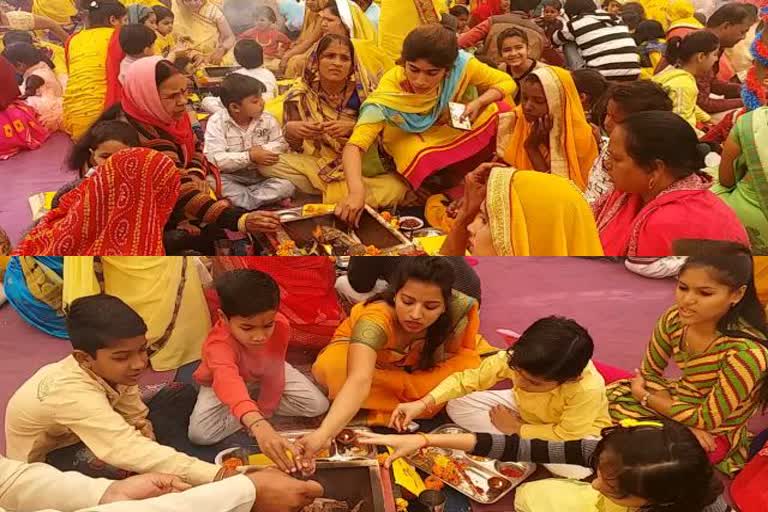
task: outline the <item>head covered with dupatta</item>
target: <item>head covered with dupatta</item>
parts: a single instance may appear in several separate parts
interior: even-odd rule
[[[170,217],[179,194],[180,178],[174,163],[167,156],[146,148],[131,148],[116,153],[91,177],[86,179],[76,188],[62,197],[59,206],[47,214],[25,238],[14,253],[18,255],[138,255],[153,256],[164,255],[163,237],[164,227]]]
[[[491,238],[496,254],[500,256],[603,256],[603,251],[591,209],[581,193],[569,179],[535,171],[519,171],[508,168],[496,168],[491,171],[487,186],[486,208]]]

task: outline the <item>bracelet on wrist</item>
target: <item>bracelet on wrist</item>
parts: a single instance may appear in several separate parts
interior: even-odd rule
[[[243,233],[247,233],[246,225],[248,217],[249,214],[243,214],[239,219],[237,225],[238,232]]]
[[[253,421],[245,427],[250,432],[254,426],[260,423],[261,422],[267,421],[267,419],[263,417]]]
[[[650,392],[646,392],[641,399],[640,402],[643,407],[648,408],[648,402],[651,395],[651,393]]]
[[[426,434],[422,432],[418,432],[417,435],[421,436],[423,438],[424,442],[424,444],[422,448],[426,448],[430,446],[430,441],[427,435],[428,434]]]

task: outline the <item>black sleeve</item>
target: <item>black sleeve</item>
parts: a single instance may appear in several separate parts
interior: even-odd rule
[[[378,279],[388,281],[393,272],[396,268],[398,263],[398,257],[386,256],[388,257],[352,257],[348,266],[347,277],[352,288],[359,293],[368,293],[372,291]]]
[[[567,464],[585,466],[591,466],[591,457],[594,452],[598,442],[597,440],[586,440],[561,442],[551,441],[522,439],[515,435],[510,436],[487,434],[476,434],[476,445],[472,454],[491,458],[507,462],[525,462]]]

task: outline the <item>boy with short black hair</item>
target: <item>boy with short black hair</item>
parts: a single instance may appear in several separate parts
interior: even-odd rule
[[[130,24],[122,27],[119,34],[119,42],[122,49],[126,55],[121,62],[120,66],[119,81],[123,84],[127,73],[131,65],[141,58],[154,55],[154,45],[158,35],[151,29],[143,24]]]
[[[278,312],[280,301],[280,288],[268,274],[254,270],[235,270],[219,276],[215,284],[220,303],[217,322],[204,344],[201,365],[194,374],[196,381],[201,384],[198,400],[190,419],[189,439],[196,444],[213,444],[244,428],[257,442],[262,452],[285,471],[296,468],[288,452],[291,448],[289,443],[274,430],[267,419],[273,415],[315,417],[327,412],[329,404],[327,398],[302,374],[285,361],[290,331],[289,321]]]
[[[258,210],[263,206],[280,202],[293,196],[295,188],[290,181],[279,178],[264,178],[258,169],[276,164],[280,154],[286,152],[289,147],[283,136],[281,126],[272,115],[264,111],[263,93],[265,88],[258,80],[241,74],[232,73],[223,80],[220,90],[222,103],[226,108],[216,113],[209,119],[206,127],[204,152],[207,158],[221,169],[222,192],[235,206],[250,210]]]
[[[158,472],[176,475],[194,485],[212,482],[222,468],[178,452],[155,441],[152,425],[148,419],[148,408],[142,401],[138,387],[139,379],[148,364],[146,325],[142,318],[119,298],[103,294],[76,299],[67,310],[67,326],[74,353],[60,361],[43,367],[22,385],[8,402],[5,427],[8,457],[27,462],[44,462],[52,452],[81,443],[100,461],[120,470],[139,473]]]
[[[589,437],[599,437],[601,429],[611,426],[604,380],[591,362],[594,348],[593,341],[586,329],[573,320],[554,315],[535,321],[508,351],[502,351],[485,359],[478,368],[456,373],[446,379],[420,401],[400,405],[393,413],[392,422],[396,427],[406,425],[428,408],[447,403],[447,413],[455,423],[473,432],[515,434],[528,439],[533,438],[557,441],[577,440]],[[504,380],[513,382],[512,390],[492,391],[493,387]]]
[[[596,70],[587,68],[583,68],[571,72],[580,100],[588,121],[595,125],[599,123],[599,120],[593,119],[593,110],[601,101],[608,89],[609,85],[608,81]]]

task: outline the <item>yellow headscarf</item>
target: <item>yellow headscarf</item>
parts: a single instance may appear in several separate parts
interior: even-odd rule
[[[534,70],[531,74],[539,78],[543,86],[553,124],[550,134],[549,155],[551,174],[571,179],[582,191],[586,189],[590,170],[598,156],[598,147],[591,127],[587,121],[576,87],[569,71],[555,66],[547,66]],[[532,129],[532,125],[524,117],[522,105],[518,105],[515,110],[516,122],[504,155],[504,160],[510,165],[519,169],[532,169],[533,166],[524,147],[526,141]]]
[[[487,187],[486,205],[494,248],[499,256],[603,256],[603,251],[595,221],[590,207],[578,189],[569,180],[549,174],[532,171],[518,171],[507,168],[497,168],[491,172]]]

